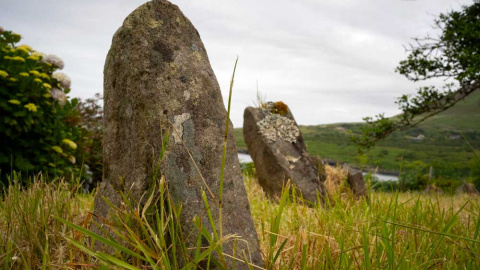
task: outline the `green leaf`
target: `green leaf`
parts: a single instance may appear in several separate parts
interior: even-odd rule
[[[76,230],[81,232],[84,234],[89,236],[95,240],[100,242],[108,246],[123,252],[140,259],[146,261],[146,258],[130,250],[111,240],[101,236],[88,230],[84,228],[74,224],[66,220],[56,216],[54,216],[55,219],[63,223],[69,227]]]

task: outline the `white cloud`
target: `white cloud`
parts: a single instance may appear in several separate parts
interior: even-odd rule
[[[471,4],[470,0],[453,1],[443,0],[402,1],[398,0],[287,1],[219,0],[183,0],[174,1],[197,28],[208,51],[210,60],[226,101],[231,74],[236,55],[240,57],[234,86],[232,119],[236,127],[242,125],[244,107],[251,105],[256,98],[256,85],[258,80],[260,91],[272,100],[283,100],[290,106],[299,124],[317,124],[339,122],[361,121],[362,117],[384,112],[388,115],[398,113],[394,100],[402,94],[414,92],[416,86],[393,71],[399,61],[406,56],[402,45],[411,42],[410,38],[432,33],[433,15],[453,9],[458,9],[461,4]],[[144,1],[110,0],[100,1],[20,0],[10,1],[0,0],[0,25],[22,34],[25,42],[40,51],[60,56],[66,63],[65,71],[72,79],[72,96],[87,98],[103,90],[103,65],[114,33],[128,14]]]

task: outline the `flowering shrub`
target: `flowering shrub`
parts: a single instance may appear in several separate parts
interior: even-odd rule
[[[45,173],[60,175],[69,175],[80,172],[81,160],[84,150],[78,148],[77,143],[83,140],[83,129],[78,124],[80,116],[77,109],[78,99],[69,99],[67,95],[70,90],[71,79],[63,73],[56,71],[63,68],[64,64],[61,59],[53,55],[45,55],[35,51],[27,45],[16,45],[21,39],[21,35],[8,31],[4,31],[0,26],[0,116],[0,169],[2,174],[8,173],[12,170],[23,172],[24,176],[41,171]]]

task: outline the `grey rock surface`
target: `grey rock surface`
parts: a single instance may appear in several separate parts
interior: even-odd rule
[[[243,134],[248,150],[254,162],[259,182],[263,189],[270,198],[278,198],[281,194],[282,188],[289,179],[298,191],[300,191],[304,199],[311,204],[317,202],[317,194],[323,201],[326,190],[323,183],[325,179],[324,167],[317,160],[309,156],[307,152],[303,137],[294,118],[289,109],[283,114],[272,113],[267,109],[247,107],[244,112],[244,117]],[[320,174],[318,168],[321,167]]]
[[[366,187],[362,171],[351,168],[347,168],[348,175],[347,177],[347,181],[351,190],[352,190],[353,194],[358,198],[362,197],[366,197],[368,196]]]
[[[104,196],[117,205],[121,204],[119,192],[128,189],[138,201],[153,184],[153,168],[161,150],[163,135],[170,132],[167,148],[160,170],[168,183],[169,191],[177,205],[182,205],[181,222],[186,245],[194,248],[197,234],[193,222],[195,216],[200,217],[207,229],[211,231],[202,197],[202,189],[206,192],[214,219],[218,229],[218,204],[219,184],[226,117],[226,112],[218,83],[209,62],[207,54],[198,32],[177,6],[167,1],[155,0],[144,4],[130,14],[115,34],[105,63],[104,74],[105,129],[104,134],[104,179],[95,201],[95,214],[101,217],[107,217],[110,209],[100,197]],[[233,133],[229,133],[228,140],[223,195],[223,235],[235,234],[245,240],[237,242],[237,256],[244,251],[252,257],[252,263],[262,266],[262,258],[258,248],[258,242],[240,169]],[[232,255],[233,241],[224,244],[224,252]],[[248,269],[244,263],[236,262],[236,269]],[[211,197],[200,175],[202,175],[215,198]]]

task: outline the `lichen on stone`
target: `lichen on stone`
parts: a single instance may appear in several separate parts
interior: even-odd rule
[[[174,116],[174,120],[173,127],[174,129],[173,134],[174,140],[176,144],[180,144],[182,143],[183,131],[183,123],[191,117],[189,113],[182,113],[184,114]]]
[[[288,106],[283,102],[282,101],[278,101],[276,102],[267,102],[263,103],[263,101],[260,106],[265,112],[282,115],[282,116],[288,114],[289,110]]]
[[[299,159],[300,161],[300,157],[295,158],[295,157],[287,155],[286,158],[286,160],[290,163],[296,163]]]
[[[257,126],[259,127],[259,131],[269,144],[278,140],[277,139],[283,140],[294,144],[297,140],[297,138],[300,134],[300,132],[294,121],[286,117],[268,112],[267,116],[263,119],[257,122]]]

